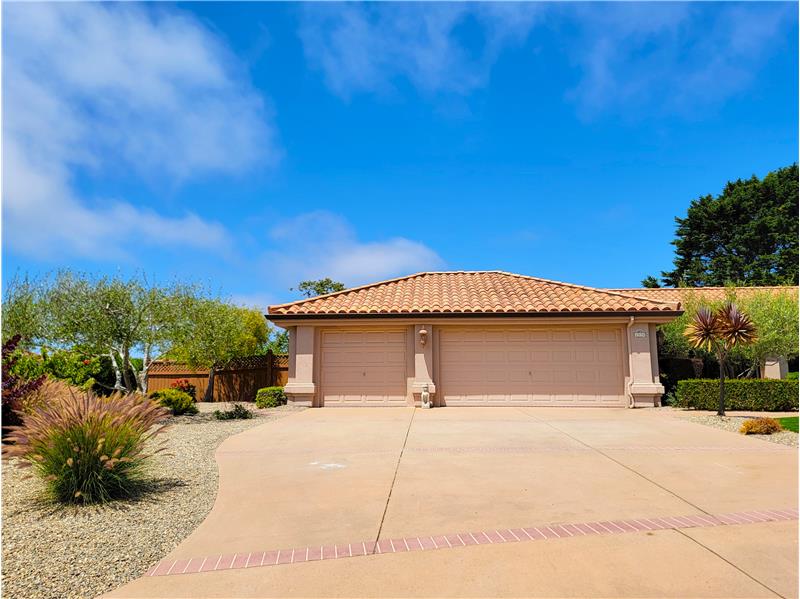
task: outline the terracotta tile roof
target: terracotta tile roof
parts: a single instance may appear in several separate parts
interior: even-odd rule
[[[290,303],[268,307],[268,316],[368,315],[395,314],[522,314],[567,313],[666,312],[680,311],[678,302],[637,297],[631,294],[570,284],[498,271],[480,271],[476,272],[425,272]]]
[[[609,291],[630,294],[653,300],[674,301],[685,303],[687,296],[695,296],[710,301],[720,301],[726,299],[728,287],[688,287],[684,288],[637,288],[609,289]],[[779,293],[791,293],[797,296],[798,292],[798,286],[765,286],[761,287],[735,287],[737,296],[744,297],[760,292]]]

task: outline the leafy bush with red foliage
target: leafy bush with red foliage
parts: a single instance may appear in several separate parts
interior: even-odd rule
[[[196,386],[192,384],[186,379],[175,380],[171,385],[171,388],[181,391],[190,395],[193,400],[196,400]]]
[[[21,335],[15,335],[3,344],[2,349],[2,419],[3,427],[20,424],[20,418],[18,413],[22,408],[22,403],[26,396],[36,391],[44,382],[47,377],[43,375],[36,378],[26,380],[16,375],[12,374],[12,370],[17,361],[16,349],[21,339]]]

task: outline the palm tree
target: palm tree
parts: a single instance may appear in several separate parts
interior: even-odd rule
[[[729,302],[714,312],[705,306],[697,309],[696,313],[684,333],[691,346],[715,353],[719,366],[720,379],[718,413],[719,417],[725,415],[725,391],[724,387],[725,371],[725,362],[733,347],[751,344],[756,340],[756,329],[749,316],[738,309],[735,304]]]

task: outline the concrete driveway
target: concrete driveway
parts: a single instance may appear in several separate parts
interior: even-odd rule
[[[662,410],[499,408],[450,408],[430,410],[398,409],[310,409],[228,438],[219,448],[220,491],[212,513],[194,533],[144,577],[113,592],[109,597],[463,596],[596,597],[797,597],[797,454],[794,449],[684,421]]]

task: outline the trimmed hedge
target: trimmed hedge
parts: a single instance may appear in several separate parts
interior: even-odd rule
[[[258,408],[272,408],[287,404],[287,398],[282,387],[277,386],[259,389],[255,398],[255,402]]]
[[[725,406],[727,410],[782,411],[789,411],[798,409],[798,381],[771,379],[727,379],[725,383]],[[689,379],[677,382],[676,407],[689,408],[704,410],[717,410],[719,398],[719,379]]]

